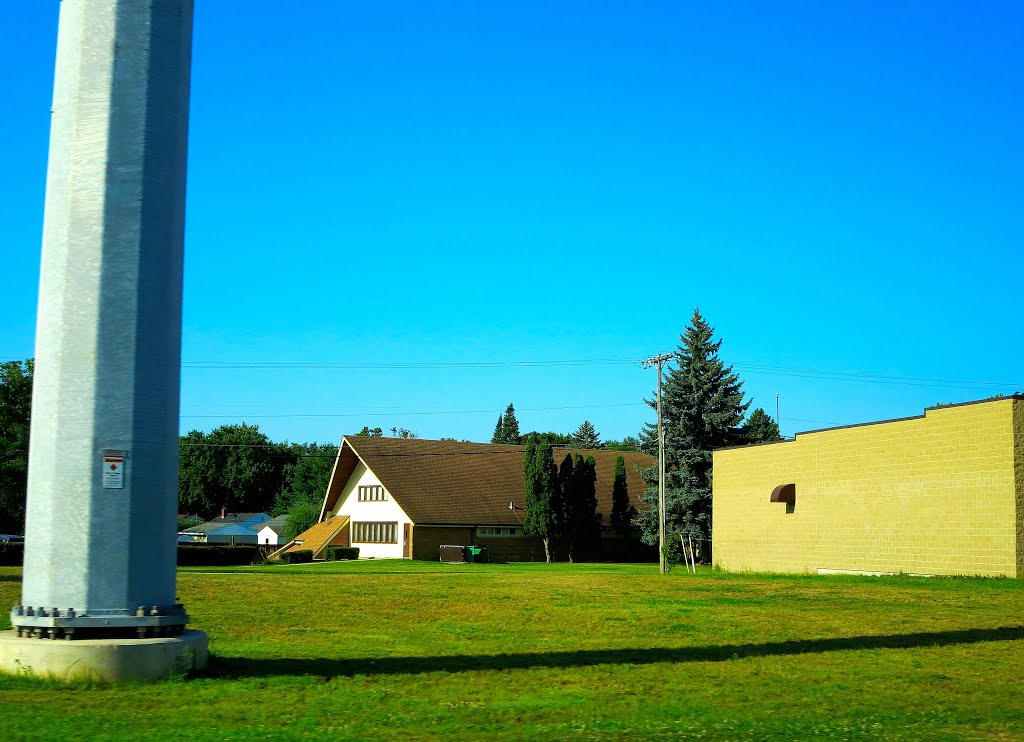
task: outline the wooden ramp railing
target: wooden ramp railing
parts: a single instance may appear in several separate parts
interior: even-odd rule
[[[267,559],[275,559],[286,552],[302,550],[312,550],[314,559],[322,559],[327,548],[344,528],[349,525],[350,520],[349,516],[337,515],[317,524],[300,534],[294,539],[269,555]]]

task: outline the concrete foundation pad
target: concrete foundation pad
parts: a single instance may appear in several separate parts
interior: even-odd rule
[[[140,680],[158,679],[174,673],[205,669],[208,657],[208,637],[203,631],[187,630],[182,635],[174,637],[137,639],[87,639],[63,640],[19,638],[14,631],[0,632],[0,672],[55,678],[61,680],[88,678],[105,681]]]

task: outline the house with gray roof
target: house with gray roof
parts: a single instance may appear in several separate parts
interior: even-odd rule
[[[257,543],[261,545],[278,545],[284,543],[284,534],[287,515],[281,515],[259,524],[258,539]]]

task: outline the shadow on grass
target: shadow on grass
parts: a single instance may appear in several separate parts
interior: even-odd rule
[[[293,658],[257,659],[211,656],[207,675],[232,678],[291,675],[312,675],[325,677],[363,675],[414,674],[434,672],[464,672],[469,671],[583,667],[610,664],[634,664],[716,662],[754,657],[798,655],[849,650],[894,649],[956,645],[1024,639],[1024,626],[871,636],[862,636],[752,644],[667,648],[605,649],[519,654],[360,658]]]
[[[0,582],[22,582],[22,577],[19,575],[0,575]]]

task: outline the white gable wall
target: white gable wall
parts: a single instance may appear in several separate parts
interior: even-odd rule
[[[351,517],[350,533],[352,546],[360,548],[359,558],[401,558],[404,553],[404,537],[405,525],[412,522],[402,509],[392,498],[390,493],[384,488],[387,500],[363,502],[358,501],[358,486],[382,486],[382,482],[360,461],[345,485],[339,498],[336,508],[324,516],[343,515]],[[362,543],[356,540],[357,522],[395,523],[396,543],[392,544],[374,543]]]
[[[279,534],[270,527],[268,525],[258,532],[258,544],[263,545],[278,545],[280,542]]]

